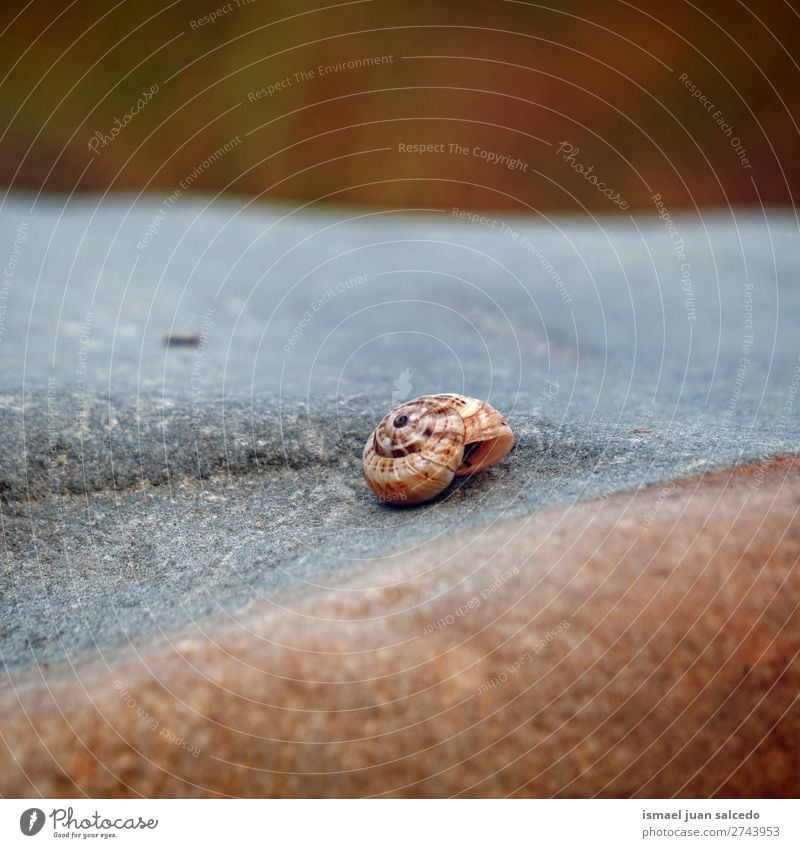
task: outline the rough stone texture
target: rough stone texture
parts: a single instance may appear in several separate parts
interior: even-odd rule
[[[444,209],[412,214],[371,210],[317,211],[184,199],[160,219],[158,198],[66,199],[10,195],[0,211],[5,256],[0,329],[0,659],[6,671],[0,726],[33,782],[10,766],[0,769],[3,793],[472,794],[793,793],[798,772],[790,731],[796,732],[794,633],[786,627],[796,604],[796,494],[781,482],[787,464],[751,468],[752,479],[709,477],[701,493],[670,481],[799,450],[797,218],[778,212],[675,216],[673,233],[654,214],[587,220],[509,216],[490,224],[469,222]],[[484,398],[506,414],[520,441],[505,461],[420,509],[396,510],[378,504],[360,478],[360,446],[387,409],[410,396],[451,390]],[[565,616],[571,626],[540,655],[479,698],[477,688],[512,664]],[[469,614],[425,635],[425,627],[448,616],[515,564],[521,570]],[[163,346],[163,333],[198,333],[198,346]],[[162,727],[201,750],[198,757],[158,734]]]
[[[799,449],[800,427],[795,399],[800,382],[795,336],[800,320],[800,289],[796,285],[797,221],[782,212],[676,216],[677,237],[655,216],[584,219],[509,216],[489,225],[454,217],[449,209],[424,215],[370,210],[297,210],[233,201],[182,201],[161,218],[159,200],[146,196],[72,200],[10,194],[0,211],[12,275],[3,282],[0,367],[0,664],[10,669],[43,662],[72,661],[261,597],[270,599],[397,547],[496,519]],[[359,455],[369,431],[393,404],[410,396],[441,391],[465,392],[487,400],[508,416],[520,441],[506,461],[431,505],[406,513],[380,508],[360,479]],[[199,347],[164,347],[162,333],[199,333]],[[687,285],[675,250],[678,235],[691,270]],[[142,241],[156,218],[156,233]]]
[[[19,673],[1,695],[5,747],[0,756],[0,792],[6,795],[378,795],[689,796],[756,797],[798,795],[800,603],[800,469],[790,458],[548,510],[450,534],[367,563],[331,586],[286,595],[281,606],[263,601],[95,661]]]
[[[8,396],[0,404],[0,515],[6,560],[0,566],[0,593],[8,606],[0,622],[0,659],[8,670],[42,662],[75,660],[258,598],[279,599],[284,591],[330,581],[337,572],[388,550],[552,504],[596,497],[735,463],[746,457],[770,454],[754,440],[744,441],[737,431],[650,420],[647,428],[575,421],[560,424],[541,414],[508,416],[519,443],[499,465],[468,480],[459,480],[439,500],[405,511],[380,505],[362,480],[360,457],[364,442],[383,411],[377,400],[361,397],[286,409],[273,398],[259,399],[257,414],[248,403],[230,401],[223,410],[154,400],[153,404],[97,400],[83,422],[76,424],[69,398],[34,397],[23,406],[20,397]],[[39,451],[24,452],[23,442]]]

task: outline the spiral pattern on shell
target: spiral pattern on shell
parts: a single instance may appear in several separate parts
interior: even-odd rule
[[[503,458],[515,445],[515,437],[503,417],[488,404],[477,399],[455,394],[442,394],[421,397],[403,404],[386,415],[367,441],[362,456],[364,476],[370,487],[382,501],[399,505],[410,505],[427,501],[445,490],[456,476],[465,476],[488,467]]]

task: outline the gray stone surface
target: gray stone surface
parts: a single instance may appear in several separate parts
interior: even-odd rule
[[[494,225],[455,218],[450,210],[410,214],[347,209],[318,212],[200,201],[164,210],[156,199],[40,200],[16,195],[3,206],[0,295],[0,515],[4,542],[1,578],[0,660],[7,667],[74,658],[264,596],[279,601],[306,582],[329,584],[353,562],[468,524],[675,478],[761,456],[797,451],[800,301],[797,220],[782,212],[676,217],[672,233],[655,215],[598,220],[495,217]],[[456,390],[486,398],[506,413],[520,440],[509,459],[428,505],[402,511],[377,504],[360,477],[360,447],[381,415],[408,396]],[[165,347],[162,333],[200,333],[200,346]]]

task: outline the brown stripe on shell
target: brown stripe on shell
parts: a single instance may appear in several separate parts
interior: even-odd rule
[[[402,405],[384,417],[367,443],[363,456],[364,476],[373,491],[384,501],[399,504],[414,504],[430,499],[442,491],[450,484],[463,456],[465,430],[463,420],[450,406],[427,396]],[[408,417],[405,425],[399,428],[394,426],[394,421],[402,416]]]

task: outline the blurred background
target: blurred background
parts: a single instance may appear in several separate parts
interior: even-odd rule
[[[652,206],[656,192],[670,208],[792,203],[800,178],[797,117],[800,98],[800,15],[795,3],[773,0],[752,4],[717,2],[526,2],[491,0],[350,0],[207,0],[187,2],[5,0],[0,11],[0,184],[19,190],[58,192],[116,191],[240,193],[270,200],[372,204],[420,208],[449,205],[529,211],[618,211]],[[423,143],[435,147],[421,153],[409,148]]]

